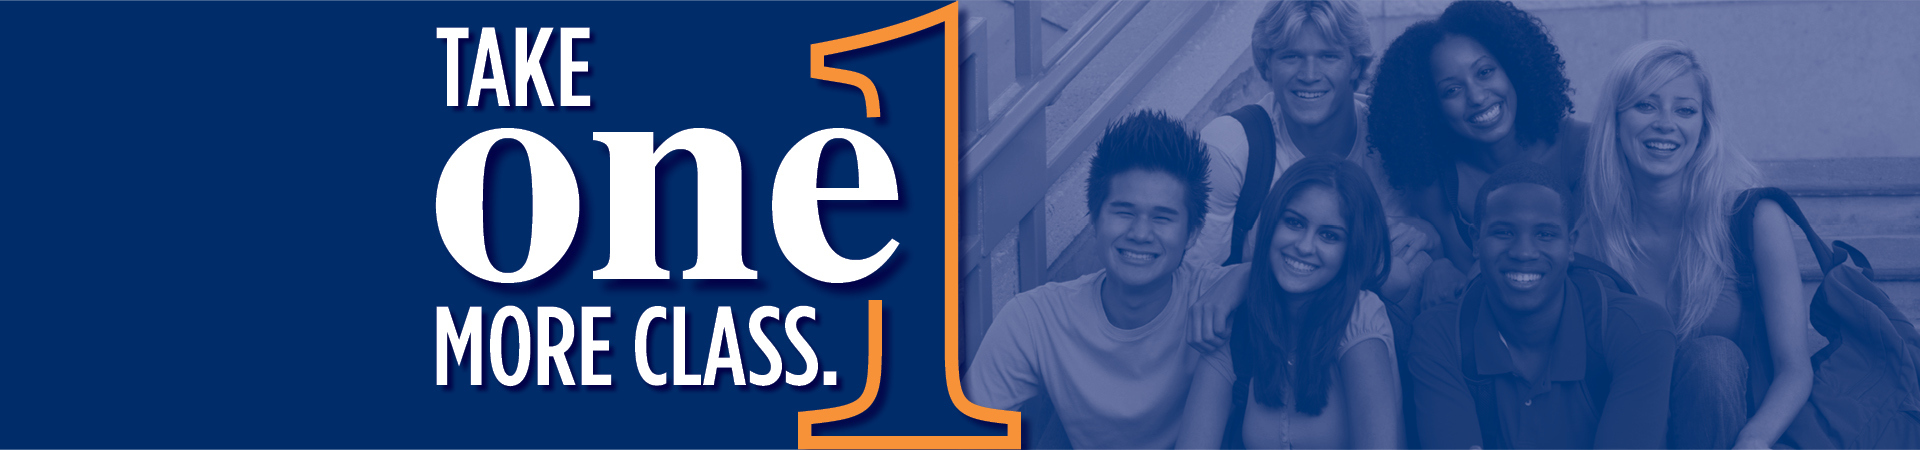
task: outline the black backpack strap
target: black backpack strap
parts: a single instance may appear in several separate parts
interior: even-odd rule
[[[1270,117],[1264,108],[1256,104],[1243,107],[1229,114],[1238,121],[1246,134],[1248,163],[1244,180],[1235,208],[1229,256],[1224,265],[1239,264],[1244,258],[1242,252],[1246,235],[1255,225],[1275,175],[1274,171],[1277,155],[1276,138]]]
[[[1730,220],[1730,227],[1735,247],[1744,253],[1735,258],[1737,267],[1743,275],[1749,275],[1755,270],[1752,263],[1750,243],[1753,239],[1752,225],[1758,204],[1761,200],[1772,200],[1778,204],[1789,218],[1799,227],[1806,236],[1823,273],[1827,272],[1846,260],[1846,254],[1836,255],[1828,243],[1820,238],[1789,193],[1779,188],[1771,187],[1762,187],[1748,190],[1742,193],[1736,202],[1736,209]]]
[[[1834,256],[1836,265],[1846,261],[1850,254],[1855,265],[1868,280],[1874,280],[1874,270],[1864,254],[1851,245],[1839,240],[1833,240],[1832,245],[1835,253]]]
[[[1749,363],[1748,386],[1770,386],[1774,377],[1772,352],[1765,325],[1763,300],[1760,295],[1757,270],[1753,250],[1754,232],[1753,225],[1758,205],[1763,200],[1773,200],[1804,233],[1823,274],[1828,273],[1846,257],[1837,255],[1815,232],[1789,193],[1779,188],[1761,187],[1742,192],[1734,204],[1734,211],[1729,219],[1729,229],[1741,307],[1734,339]],[[1832,309],[1825,302],[1823,294],[1816,293],[1809,306],[1809,319],[1815,330],[1833,344],[1844,338],[1843,334],[1821,319]],[[1829,345],[1810,357],[1816,371],[1838,345]],[[1750,389],[1748,403],[1751,409],[1764,401],[1765,389]]]
[[[1469,285],[1460,303],[1459,320],[1459,349],[1461,357],[1461,371],[1465,382],[1474,400],[1476,413],[1482,436],[1482,449],[1511,449],[1498,416],[1498,409],[1492,377],[1485,377],[1478,374],[1475,335],[1482,299],[1485,295],[1486,284],[1477,277]]]
[[[1625,277],[1606,264],[1593,257],[1576,252],[1569,267],[1578,270],[1590,271],[1597,278],[1593,281],[1604,281],[1611,284],[1611,286],[1600,286],[1624,293],[1637,295],[1637,293]]]
[[[1596,418],[1602,413],[1609,395],[1613,375],[1607,362],[1603,337],[1608,323],[1610,290],[1633,294],[1632,289],[1623,277],[1608,266],[1590,257],[1576,253],[1571,267],[1570,276],[1579,300],[1585,329],[1586,349],[1586,371],[1584,380]],[[1607,283],[1624,289],[1608,287]]]
[[[1771,344],[1766,338],[1762,299],[1758,291],[1758,276],[1752,245],[1754,238],[1753,224],[1759,203],[1764,200],[1773,200],[1804,234],[1823,275],[1830,272],[1857,252],[1849,245],[1836,249],[1819,236],[1789,193],[1777,187],[1761,187],[1747,190],[1738,197],[1729,225],[1742,308],[1736,342],[1748,354],[1750,367],[1765,368],[1752,371],[1750,383],[1771,382]],[[1813,320],[1815,331],[1832,341],[1841,338],[1842,333],[1823,326],[1820,320]],[[1830,309],[1821,294],[1816,294],[1810,306],[1810,316],[1820,316],[1822,310]],[[1826,359],[1827,353],[1823,350],[1812,357],[1816,368]],[[1866,264],[1864,255],[1858,255],[1855,259],[1857,265]],[[1829,349],[1838,347],[1830,344]]]

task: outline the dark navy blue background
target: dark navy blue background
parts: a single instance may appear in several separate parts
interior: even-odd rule
[[[808,45],[877,29],[935,10],[939,3],[338,3],[0,3],[0,41],[9,42],[0,82],[6,91],[0,189],[5,198],[0,293],[0,447],[775,447],[795,444],[795,412],[844,405],[858,396],[865,379],[866,299],[886,300],[887,374],[880,401],[858,421],[819,428],[822,434],[998,434],[1005,430],[963,417],[947,402],[941,363],[941,37],[937,28],[881,47],[829,58],[829,65],[868,74],[881,88],[885,117],[866,119],[858,89],[808,78]],[[652,131],[661,142],[676,131],[714,128],[733,138],[743,158],[746,262],[761,278],[750,281],[612,281],[591,279],[608,255],[608,157],[592,131]],[[578,233],[563,262],[538,280],[499,286],[471,276],[449,257],[435,227],[434,192],[442,166],[457,146],[476,133],[499,127],[527,128],[559,146],[577,177],[583,206]],[[826,202],[822,211],[829,240],[845,257],[865,257],[893,238],[901,248],[881,271],[849,286],[814,282],[787,262],[774,239],[768,210],[772,178],[786,151],[804,135],[832,126],[861,130],[886,147],[898,176],[900,202]],[[613,350],[597,354],[597,372],[613,375],[612,387],[537,386],[531,373],[520,387],[469,386],[465,366],[450,369],[451,387],[434,385],[434,306],[485,306],[488,320],[503,305],[564,307],[611,306],[616,316],[595,326]],[[800,327],[839,386],[731,387],[653,387],[642,382],[633,363],[633,330],[640,313],[654,305],[687,307],[689,373],[702,372],[716,307],[731,306],[740,322],[757,306],[814,306],[819,318]],[[590,61],[591,73],[577,78],[576,93],[592,96],[593,108],[497,107],[490,92],[481,107],[445,107],[445,55],[435,27],[471,27],[460,62],[463,104],[480,27],[496,27],[511,77],[514,27],[556,27],[544,59],[549,88],[559,97],[559,27],[592,27],[592,40],[576,43],[576,60]],[[531,206],[525,153],[510,141],[496,146],[488,167],[488,252],[501,271],[515,270],[525,258]],[[661,265],[679,276],[695,259],[695,164],[681,151],[659,168]],[[838,142],[822,165],[822,186],[853,186],[852,152]],[[654,369],[671,370],[670,322],[657,322],[649,345]],[[766,324],[791,371],[801,362],[776,323]],[[766,363],[743,328],[739,331],[749,371],[764,371]],[[568,357],[578,379],[580,343]]]

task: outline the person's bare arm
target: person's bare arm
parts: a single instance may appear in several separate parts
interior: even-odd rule
[[[1806,403],[1811,390],[1813,375],[1805,332],[1808,321],[1809,299],[1804,295],[1791,236],[1795,227],[1779,205],[1771,200],[1762,200],[1755,210],[1753,248],[1767,334],[1772,353],[1774,378],[1763,400],[1738,435],[1735,448],[1748,449],[1764,449],[1772,446]]]
[[[1351,434],[1349,442],[1356,448],[1398,449],[1406,447],[1402,421],[1400,388],[1397,365],[1390,353],[1386,343],[1380,339],[1368,339],[1349,349],[1339,362],[1345,383],[1346,407],[1351,425],[1348,430]]]
[[[1196,368],[1181,420],[1179,433],[1174,448],[1189,449],[1216,449],[1221,447],[1227,421],[1230,416],[1232,404],[1232,386],[1234,381],[1206,362],[1201,362],[1202,367]]]

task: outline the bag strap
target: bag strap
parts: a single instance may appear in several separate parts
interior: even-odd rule
[[[1474,400],[1476,414],[1481,432],[1483,449],[1508,449],[1513,447],[1508,443],[1499,418],[1492,377],[1480,376],[1477,371],[1477,354],[1474,336],[1482,300],[1486,289],[1485,282],[1476,277],[1468,286],[1460,304],[1459,319],[1459,347],[1461,358],[1461,371],[1465,382]]]
[[[1850,254],[1854,264],[1868,280],[1874,280],[1874,270],[1864,254],[1851,245],[1839,240],[1834,240],[1832,244],[1836,251],[1835,258],[1839,259],[1835,264],[1844,263]]]
[[[1749,385],[1762,386],[1772,382],[1773,374],[1771,368],[1771,343],[1767,338],[1763,314],[1764,306],[1758,292],[1758,275],[1752,247],[1754,236],[1753,224],[1758,205],[1763,200],[1773,200],[1804,234],[1823,275],[1828,273],[1846,259],[1846,253],[1836,256],[1833,249],[1813,229],[1790,194],[1776,187],[1758,187],[1742,192],[1735,202],[1735,209],[1729,220],[1729,229],[1735,254],[1734,263],[1738,275],[1742,307],[1736,341],[1751,362]],[[1825,293],[1817,290],[1809,305],[1809,319],[1815,331],[1833,343],[1844,338],[1844,334],[1829,324],[1833,308],[1826,304]],[[1812,366],[1817,370],[1839,346],[1831,344],[1811,355]],[[1750,404],[1756,405],[1763,400],[1763,390],[1752,390]]]
[[[1587,363],[1584,381],[1597,418],[1604,410],[1605,404],[1610,394],[1613,375],[1605,357],[1604,333],[1608,325],[1610,296],[1601,282],[1606,281],[1611,282],[1616,290],[1631,294],[1633,290],[1623,277],[1610,267],[1589,256],[1576,253],[1571,268],[1570,276],[1580,301],[1585,326],[1586,352]]]
[[[1611,289],[1636,296],[1638,294],[1625,277],[1605,263],[1585,254],[1575,253],[1570,266],[1575,269],[1590,271],[1595,275],[1612,283]]]
[[[1239,264],[1245,258],[1242,254],[1246,235],[1255,225],[1273,181],[1277,154],[1276,139],[1271,118],[1262,106],[1255,104],[1245,106],[1229,114],[1238,121],[1245,132],[1248,146],[1248,164],[1243,185],[1235,207],[1232,232],[1230,239],[1229,256],[1223,265]]]
[[[1833,250],[1816,232],[1789,193],[1777,187],[1760,187],[1744,191],[1736,202],[1737,208],[1730,220],[1734,233],[1733,237],[1737,245],[1752,242],[1752,223],[1760,200],[1773,200],[1802,231],[1807,238],[1816,260],[1820,264],[1821,272],[1826,273],[1845,261],[1846,254],[1835,255]],[[1855,261],[1864,263],[1864,258],[1861,254]],[[1857,250],[1851,250],[1857,255]]]

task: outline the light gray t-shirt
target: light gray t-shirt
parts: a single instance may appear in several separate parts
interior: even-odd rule
[[[964,390],[975,404],[997,409],[1017,409],[1028,400],[1044,393],[1049,396],[1074,448],[1171,448],[1175,443],[1193,376],[1217,376],[1231,383],[1233,366],[1225,349],[1204,354],[1187,343],[1190,309],[1198,297],[1228,272],[1217,265],[1206,267],[1183,265],[1174,273],[1173,294],[1163,310],[1148,323],[1135,329],[1118,329],[1107,320],[1099,289],[1107,274],[1102,270],[1071,281],[1048,284],[1017,295],[996,315],[965,377]]]

